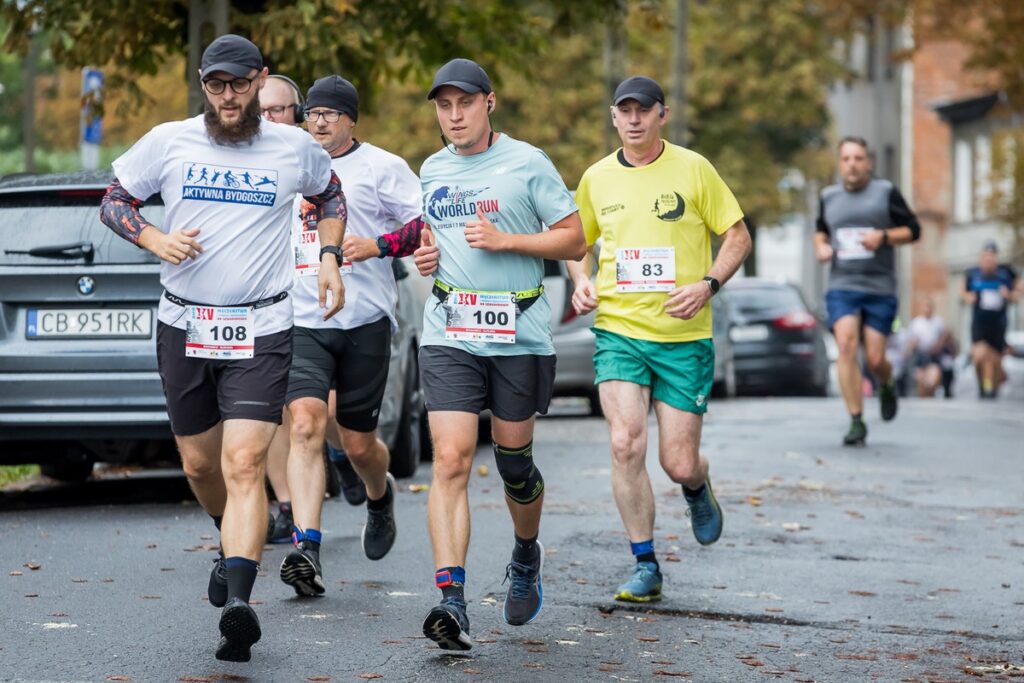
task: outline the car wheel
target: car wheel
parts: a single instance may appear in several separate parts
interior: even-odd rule
[[[390,471],[397,478],[411,477],[415,474],[421,455],[423,423],[423,412],[419,386],[419,376],[415,351],[413,349],[407,363],[405,387],[405,395],[402,402],[402,413],[399,421],[394,448],[391,453]]]
[[[337,468],[329,458],[327,452],[326,443],[323,450],[323,458],[326,476],[326,492],[331,498],[335,498],[341,494],[342,483],[340,474]]]
[[[62,459],[40,465],[40,470],[43,475],[63,482],[83,482],[90,478],[95,461],[90,455],[81,449],[70,448]]]

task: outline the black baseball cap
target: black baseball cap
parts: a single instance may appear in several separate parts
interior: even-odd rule
[[[461,58],[456,58],[445,64],[436,72],[431,89],[428,94],[427,99],[432,100],[440,88],[446,85],[450,85],[471,94],[481,92],[488,94],[492,92],[491,82],[485,70],[472,60]]]
[[[261,53],[258,47],[246,38],[233,34],[226,34],[217,38],[204,50],[201,61],[201,79],[205,79],[212,73],[220,71],[226,72],[236,77],[246,78],[253,69],[260,70],[264,67]]]
[[[663,91],[659,84],[652,79],[644,76],[633,76],[622,81],[616,89],[613,98],[613,104],[617,105],[628,99],[633,99],[639,102],[643,107],[651,107],[656,103],[665,104],[665,99]]]
[[[357,121],[359,108],[359,98],[357,90],[352,83],[338,75],[329,75],[316,80],[307,92],[306,105],[307,110],[319,107],[326,107],[347,114],[353,121]]]

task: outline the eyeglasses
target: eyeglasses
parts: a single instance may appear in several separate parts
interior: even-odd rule
[[[281,105],[279,106],[274,106],[261,108],[261,114],[264,116],[271,115],[275,117],[281,117],[289,106]]]
[[[258,76],[251,79],[245,78],[236,78],[230,81],[213,78],[203,81],[203,85],[209,93],[216,95],[223,93],[227,85],[230,84],[232,91],[237,94],[243,94],[249,91],[253,82]]]
[[[321,116],[325,122],[330,123],[338,122],[342,113],[334,110],[322,110],[316,111],[306,110],[305,115],[307,120],[312,123],[316,123]]]

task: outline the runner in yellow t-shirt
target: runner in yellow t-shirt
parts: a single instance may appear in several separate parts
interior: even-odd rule
[[[579,314],[597,309],[595,367],[601,402],[611,432],[613,492],[637,561],[631,578],[617,589],[615,599],[642,602],[661,599],[662,578],[653,547],[655,504],[646,465],[648,407],[653,398],[659,429],[660,461],[668,477],[680,484],[691,513],[694,535],[703,546],[716,542],[722,531],[722,514],[708,480],[708,461],[699,454],[702,420],[713,381],[714,356],[709,298],[733,275],[750,252],[751,242],[738,202],[708,161],[694,152],[662,140],[660,134],[669,114],[661,87],[648,77],[636,76],[624,80],[616,89],[610,114],[624,147],[587,169],[575,195],[591,253],[581,263],[567,262],[575,286],[572,302]],[[711,262],[711,231],[723,238],[717,259]],[[591,279],[595,243],[602,238],[596,282]]]

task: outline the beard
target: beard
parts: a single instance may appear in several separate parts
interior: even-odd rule
[[[226,124],[222,122],[218,113],[207,98],[204,109],[204,122],[208,136],[215,142],[222,145],[239,145],[245,143],[250,143],[259,135],[261,122],[260,104],[258,96],[252,98],[248,104],[243,108],[239,120],[235,123]]]

